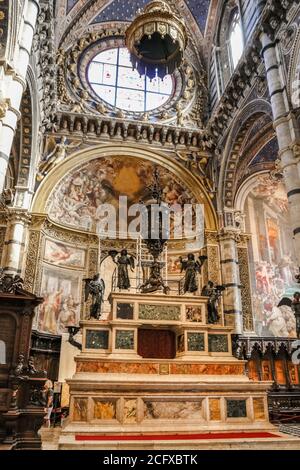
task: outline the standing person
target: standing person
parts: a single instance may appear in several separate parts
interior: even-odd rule
[[[44,418],[46,427],[50,429],[50,421],[51,415],[53,408],[53,400],[54,394],[53,385],[51,380],[47,380],[44,385],[44,390],[43,392],[45,400],[46,406],[44,410],[46,414]]]

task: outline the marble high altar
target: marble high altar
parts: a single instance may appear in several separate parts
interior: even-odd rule
[[[232,431],[269,431],[275,428],[268,421],[267,391],[272,382],[252,382],[246,375],[245,362],[232,357],[231,342],[232,327],[224,326],[223,313],[218,324],[209,324],[207,317],[207,298],[187,294],[183,296],[173,295],[114,292],[111,297],[111,311],[104,321],[86,320],[81,322],[83,333],[82,351],[76,358],[76,373],[68,382],[70,389],[70,417],[60,436],[59,449],[69,449],[83,446],[91,449],[122,448],[122,437],[137,435],[155,439],[158,435]]]

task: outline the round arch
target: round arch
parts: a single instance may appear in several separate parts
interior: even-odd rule
[[[237,116],[234,121],[230,132],[227,139],[221,165],[219,180],[219,192],[218,206],[221,211],[225,207],[229,209],[233,208],[236,189],[235,184],[235,178],[241,155],[244,144],[244,140],[249,130],[258,118],[265,114],[271,117],[272,113],[271,105],[266,100],[258,99],[247,104]]]
[[[242,183],[236,192],[234,205],[236,210],[241,212],[245,211],[244,210],[246,199],[249,194],[256,184],[256,177],[260,175],[266,175],[270,172],[267,170],[263,171],[260,171],[254,174],[249,175],[249,177],[245,180]]]
[[[177,177],[186,184],[193,194],[197,202],[204,205],[206,230],[217,231],[218,225],[216,213],[210,198],[200,180],[177,162],[169,159],[163,153],[146,149],[140,146],[134,145],[113,145],[101,144],[92,148],[80,150],[74,153],[67,158],[60,164],[53,168],[41,184],[36,193],[32,203],[31,213],[46,214],[46,208],[47,202],[53,190],[66,175],[77,167],[85,163],[104,157],[124,156],[125,157],[142,159],[159,165],[173,173]]]

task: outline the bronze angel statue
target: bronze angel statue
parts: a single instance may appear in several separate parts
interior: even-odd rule
[[[118,289],[124,289],[128,290],[131,287],[128,270],[128,267],[130,267],[131,271],[134,272],[135,264],[134,259],[130,254],[129,256],[126,249],[123,249],[118,257],[118,251],[110,251],[109,253],[113,260],[117,266],[117,280],[118,278],[117,285]]]
[[[95,319],[99,320],[101,316],[101,310],[102,304],[104,300],[105,289],[105,285],[104,281],[98,273],[91,279],[85,279],[85,301],[86,303],[91,295],[92,299],[92,304],[90,308],[90,319],[94,318]]]
[[[197,274],[201,272],[201,269],[204,263],[207,258],[206,256],[200,256],[196,261],[194,253],[189,253],[187,259],[185,260],[181,257],[179,258],[181,265],[181,272],[185,271],[184,285],[183,290],[184,293],[193,293],[197,291],[198,287]]]

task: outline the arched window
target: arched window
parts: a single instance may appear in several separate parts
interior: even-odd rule
[[[244,40],[243,23],[240,12],[239,6],[237,0],[229,0],[222,2],[222,10],[220,13],[220,20],[215,32],[214,43],[215,46],[212,52],[210,67],[210,91],[212,108],[216,105],[218,101],[221,97],[244,51]]]
[[[228,40],[230,59],[231,67],[232,71],[235,69],[243,53],[244,47],[244,42],[240,15],[238,9],[235,9],[233,13],[232,19],[229,27],[228,34]]]

